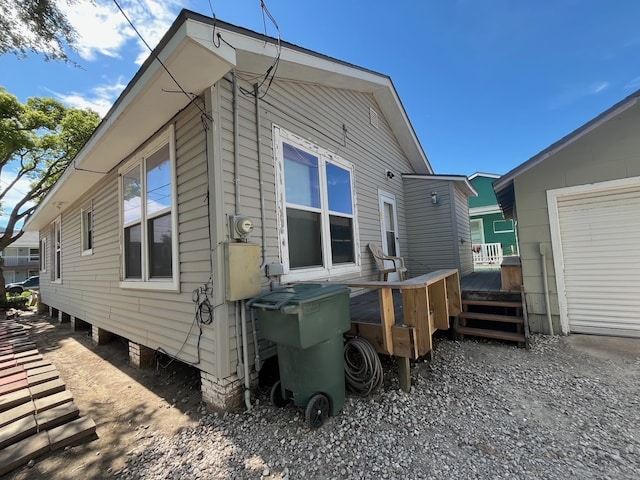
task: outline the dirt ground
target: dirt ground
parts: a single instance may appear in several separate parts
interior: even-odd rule
[[[102,478],[111,477],[124,467],[129,452],[140,442],[157,433],[172,434],[197,423],[205,410],[201,400],[199,371],[179,362],[170,363],[167,357],[157,359],[153,368],[139,369],[129,365],[128,344],[124,339],[115,336],[108,345],[94,346],[88,330],[73,332],[69,323],[59,324],[47,314],[38,314],[33,310],[19,312],[15,320],[31,329],[32,336],[44,358],[54,364],[67,388],[72,394],[82,416],[92,417],[97,426],[97,437],[82,444],[55,451],[36,459],[33,467],[23,466],[3,477],[12,480]]]

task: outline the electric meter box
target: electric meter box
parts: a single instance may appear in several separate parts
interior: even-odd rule
[[[261,293],[261,277],[260,273],[261,255],[261,247],[257,244],[240,242],[238,243],[224,243],[225,260],[226,282],[226,301],[234,301],[246,299],[254,297]]]

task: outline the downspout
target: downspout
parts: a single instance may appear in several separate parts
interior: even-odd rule
[[[546,249],[544,243],[539,243],[539,250],[541,257],[542,267],[543,285],[544,291],[545,305],[547,317],[548,326],[550,335],[554,335],[550,305],[549,291],[548,284],[546,262]]]
[[[244,299],[240,303],[241,312],[242,334],[243,351],[244,367],[244,386],[245,384],[244,395],[245,403],[247,410],[251,410],[250,385],[249,371],[248,360],[248,349],[246,309]]]

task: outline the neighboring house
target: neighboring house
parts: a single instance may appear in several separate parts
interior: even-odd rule
[[[516,219],[530,326],[536,331],[549,331],[549,318],[555,333],[585,333],[640,337],[640,177],[640,92],[636,92],[500,178],[493,185],[505,218]]]
[[[474,258],[476,265],[493,264],[499,266],[503,256],[518,255],[516,232],[513,219],[504,219],[494,192],[492,183],[501,176],[495,174],[478,172],[469,177],[469,181],[478,193],[477,197],[469,197],[469,211],[471,222],[471,230],[474,249]]]
[[[428,263],[419,252],[412,256],[408,236],[415,222],[430,222],[426,206],[417,221],[407,215],[414,208],[401,174],[426,175],[434,174],[389,77],[238,27],[184,10],[140,69],[67,170],[39,206],[26,228],[39,231],[47,256],[41,272],[42,301],[64,318],[90,323],[94,340],[99,344],[112,333],[128,339],[133,364],[157,350],[200,368],[203,398],[213,408],[227,409],[240,403],[259,364],[254,351],[250,315],[243,302],[272,286],[295,281],[377,278],[377,269],[367,247],[371,241],[382,245],[387,252],[405,256],[409,264]],[[442,255],[458,245],[438,245]]]
[[[5,284],[23,281],[31,276],[38,275],[40,262],[39,247],[39,236],[37,232],[25,232],[21,237],[1,252],[3,262],[3,272]]]

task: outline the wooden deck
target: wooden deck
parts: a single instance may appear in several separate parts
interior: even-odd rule
[[[494,270],[483,270],[477,271],[465,276],[460,279],[461,294],[463,300],[512,301],[521,301],[521,295],[519,291],[505,290],[502,287],[501,271],[498,269]]]

